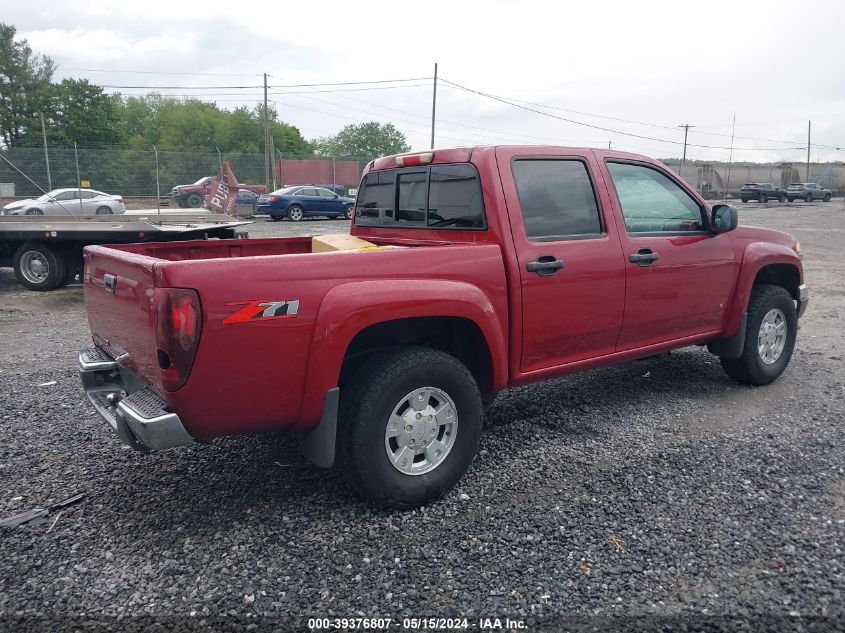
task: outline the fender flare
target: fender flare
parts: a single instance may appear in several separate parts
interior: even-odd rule
[[[742,256],[740,270],[729,310],[727,311],[723,327],[724,338],[731,338],[738,334],[746,311],[752,286],[757,275],[764,267],[774,264],[786,264],[794,267],[798,274],[798,284],[803,283],[803,268],[800,260],[793,250],[785,246],[768,242],[753,242],[747,246]]]
[[[310,347],[302,406],[297,427],[307,429],[320,420],[326,393],[336,387],[346,351],[355,336],[366,328],[383,322],[420,317],[454,317],[469,319],[479,328],[487,344],[491,359],[493,384],[496,389],[503,388],[507,382],[507,346],[505,328],[495,311],[492,303],[480,288],[465,282],[446,280],[388,279],[352,282],[336,286],[327,292],[317,312]]]

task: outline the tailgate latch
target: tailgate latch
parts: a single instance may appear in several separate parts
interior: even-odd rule
[[[106,273],[108,274],[104,274],[104,285],[107,292],[114,294],[116,289],[117,278],[116,275],[110,274]]]

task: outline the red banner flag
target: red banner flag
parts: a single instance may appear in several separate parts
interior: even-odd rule
[[[237,180],[231,168],[229,161],[224,161],[220,172],[216,178],[212,181],[210,189],[205,202],[208,209],[215,212],[230,214],[235,204],[237,193],[239,188]]]

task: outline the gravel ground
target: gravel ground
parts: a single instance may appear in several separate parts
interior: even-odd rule
[[[87,497],[41,524],[0,531],[0,629],[166,630],[290,630],[306,626],[308,617],[394,617],[394,629],[403,617],[467,617],[472,631],[482,618],[510,617],[532,630],[706,630],[843,630],[845,595],[843,540],[845,533],[845,374],[838,326],[845,303],[841,205],[742,206],[742,221],[791,231],[801,239],[812,297],[791,365],[779,382],[764,388],[745,388],[728,381],[715,358],[699,348],[502,393],[488,412],[479,456],[457,489],[445,499],[415,512],[391,513],[370,510],[346,487],[342,473],[318,470],[305,462],[292,438],[282,434],[240,437],[143,456],[121,445],[84,399],[76,376],[75,353],[89,342],[80,286],[44,294],[23,291],[6,268],[0,276],[0,518],[84,492]],[[345,222],[310,221],[301,224],[263,222],[249,227],[252,236],[344,231]]]

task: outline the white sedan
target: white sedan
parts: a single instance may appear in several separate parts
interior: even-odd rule
[[[4,206],[0,215],[71,215],[90,214],[103,215],[124,213],[125,207],[122,197],[90,189],[74,188],[63,188],[53,190],[35,199],[18,200]]]

